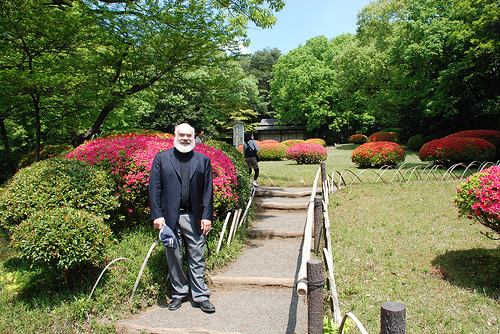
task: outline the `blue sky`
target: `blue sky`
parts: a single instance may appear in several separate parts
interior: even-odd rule
[[[276,14],[277,22],[273,28],[268,29],[250,28],[248,34],[251,40],[251,45],[247,48],[247,52],[253,52],[261,50],[267,47],[279,49],[284,54],[300,45],[305,45],[306,41],[314,37],[322,35],[330,39],[335,37],[343,33],[356,33],[357,14],[367,5],[374,0],[286,0],[285,8]]]

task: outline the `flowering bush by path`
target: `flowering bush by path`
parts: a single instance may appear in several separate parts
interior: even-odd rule
[[[272,140],[268,139],[270,140],[265,140],[260,142],[259,146],[260,148],[260,145],[269,144],[276,144],[280,143],[276,140]]]
[[[307,143],[299,143],[291,146],[287,149],[286,154],[287,159],[295,160],[299,164],[317,164],[322,162],[326,160],[328,155],[326,148],[319,144],[313,143]]]
[[[304,140],[300,139],[289,139],[291,140],[286,140],[281,142],[281,144],[283,144],[287,146],[288,147],[289,147],[296,144],[305,142]]]
[[[372,142],[385,141],[390,142],[399,143],[399,137],[397,133],[393,132],[380,132],[372,134],[369,138],[368,136],[368,142]]]
[[[431,161],[434,163],[447,165],[457,163],[469,163],[473,161],[490,161],[494,159],[496,147],[485,139],[460,137],[448,137],[434,140],[423,145],[419,152],[419,158],[423,161]]]
[[[261,145],[257,154],[260,160],[267,161],[276,161],[285,158],[287,149],[288,147],[285,145],[277,142],[273,143],[266,143],[262,142],[262,145]]]
[[[56,157],[64,154],[73,149],[73,147],[69,145],[47,145],[40,148],[40,152],[39,159],[41,161],[50,158]],[[35,156],[36,152],[34,150],[24,156],[21,159],[18,164],[17,169],[20,169],[30,165],[35,161]]]
[[[125,215],[129,218],[133,217],[137,221],[143,221],[149,217],[148,187],[149,183],[149,175],[154,155],[159,152],[173,147],[173,139],[169,138],[165,134],[147,133],[128,133],[119,135],[100,138],[85,143],[66,155],[66,158],[73,158],[104,166],[116,177],[119,189],[117,195],[121,200]],[[202,144],[197,144],[194,149],[210,158],[213,170],[214,200],[214,213],[220,214],[231,209],[237,205],[238,195],[232,190],[237,181],[235,167],[231,160],[219,150]]]
[[[475,174],[469,177],[466,182],[462,183],[457,189],[457,194],[455,198],[455,205],[458,207],[460,215],[467,215],[467,218],[472,219],[474,218],[482,224],[500,234],[500,166],[493,166],[483,171]]]
[[[366,143],[368,139],[368,138],[366,135],[362,134],[353,134],[355,135],[351,135],[348,139],[348,143],[361,144]]]
[[[455,137],[459,137],[478,138],[486,140],[495,145],[496,149],[496,159],[500,159],[500,131],[488,130],[467,130],[451,134],[446,138]]]
[[[320,138],[312,138],[308,139],[304,142],[311,143],[316,143],[322,145],[324,148],[326,145],[326,144],[325,140],[324,140]]]
[[[357,164],[362,168],[377,167],[388,165],[395,165],[400,162],[404,161],[405,149],[398,144],[391,142],[379,141],[381,142],[376,142],[366,143],[356,148],[353,152],[352,157],[352,161]]]

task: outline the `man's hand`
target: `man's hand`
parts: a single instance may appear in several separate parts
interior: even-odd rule
[[[201,222],[201,229],[204,235],[206,235],[209,231],[211,228],[211,220],[202,219]]]
[[[163,227],[163,223],[164,225],[165,221],[164,217],[162,217],[154,219],[153,223],[153,227],[159,230],[161,230]]]

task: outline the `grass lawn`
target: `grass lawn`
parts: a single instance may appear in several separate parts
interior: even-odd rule
[[[453,201],[458,181],[431,181],[387,185],[375,184],[349,187],[335,192],[330,199],[329,212],[332,227],[331,231],[334,253],[334,269],[342,315],[352,310],[370,333],[378,333],[380,326],[380,305],[387,301],[395,301],[405,304],[407,309],[407,333],[500,333],[500,254],[499,241],[492,241],[479,232],[489,231],[475,221],[459,217]]]

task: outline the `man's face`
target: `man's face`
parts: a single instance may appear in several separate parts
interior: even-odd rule
[[[194,147],[194,135],[193,130],[188,124],[182,124],[177,127],[177,130],[175,136],[174,145],[179,152],[183,153],[187,153],[191,151]]]

